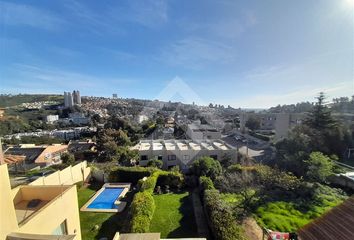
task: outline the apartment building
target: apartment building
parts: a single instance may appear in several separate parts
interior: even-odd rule
[[[240,116],[240,128],[243,132],[246,128],[246,122],[251,116],[255,117],[260,120],[260,129],[258,130],[265,131],[275,131],[275,139],[278,140],[287,137],[289,130],[297,125],[301,124],[305,117],[305,113],[242,113]]]
[[[68,240],[81,240],[81,234],[76,185],[29,186],[21,186],[11,189],[7,165],[1,152],[0,153],[0,189],[1,193],[0,204],[0,239],[16,240],[44,239],[49,240],[59,239]]]
[[[188,124],[186,133],[189,138],[194,140],[211,139],[220,139],[221,137],[221,132],[219,131],[215,128],[209,125],[205,124],[191,123],[193,124]]]
[[[225,157],[229,157],[232,161],[237,162],[237,149],[227,144],[221,140],[204,140],[200,141],[186,140],[141,140],[137,145],[132,148],[138,150],[140,158],[139,165],[142,166],[146,166],[149,160],[156,158],[163,161],[163,168],[166,169],[170,168],[174,166],[179,166],[183,170],[187,169],[190,164],[195,160],[203,156],[208,156],[220,161]]]
[[[40,145],[40,146],[33,144],[21,144],[21,145],[10,147],[4,151],[5,157],[5,162],[10,165],[10,170],[15,162],[17,170],[28,170],[38,166],[43,167],[61,163],[61,155],[68,151],[68,145],[59,144],[47,145]],[[22,163],[19,165],[20,161]]]

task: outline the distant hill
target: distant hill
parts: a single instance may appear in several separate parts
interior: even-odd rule
[[[1,95],[0,96],[0,107],[4,108],[5,107],[10,107],[18,105],[23,103],[27,103],[47,101],[54,101],[63,102],[63,96],[61,95],[47,94],[23,94],[13,95],[3,94]]]

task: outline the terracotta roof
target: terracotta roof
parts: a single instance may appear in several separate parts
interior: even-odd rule
[[[10,155],[6,154],[4,157],[4,159],[5,163],[10,164],[12,164],[22,162],[26,159],[26,156],[22,155]]]
[[[326,240],[331,240],[335,239],[346,240],[354,240],[354,196],[345,201],[341,204],[333,208],[329,211],[317,219],[313,221],[301,228],[298,232],[299,239],[304,240],[319,240],[317,239]]]
[[[39,155],[35,161],[35,163],[45,163],[52,160],[51,157],[48,159],[47,160],[47,156],[53,154],[61,152],[66,151],[68,147],[68,145],[52,145],[47,147],[46,147],[43,152]]]

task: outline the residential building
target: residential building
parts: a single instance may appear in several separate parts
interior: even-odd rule
[[[215,128],[211,126],[206,124],[193,123],[187,125],[187,130],[186,132],[188,137],[193,140],[212,139],[220,139],[221,137],[221,132],[219,131]]]
[[[187,169],[188,167],[194,160],[203,156],[208,156],[220,161],[225,157],[229,157],[232,161],[237,162],[237,149],[227,144],[221,140],[204,140],[200,141],[186,140],[141,140],[138,144],[131,148],[139,151],[139,155],[140,159],[139,164],[141,166],[146,166],[149,160],[156,158],[163,161],[163,168],[166,169],[170,168],[174,166],[179,166],[183,170]]]
[[[51,124],[59,120],[59,115],[47,115],[45,119],[46,122],[50,124]]]
[[[143,114],[139,115],[138,114],[137,119],[138,123],[141,123],[145,121],[149,120],[149,117]]]
[[[1,224],[0,231],[0,239],[15,240],[44,239],[51,240],[49,239],[81,240],[81,234],[79,214],[76,185],[31,186],[21,186],[11,189],[10,181],[7,166],[1,153],[0,154],[0,188],[1,192],[0,205],[0,220]]]
[[[74,105],[81,105],[81,98],[79,90],[74,90],[72,96],[73,94],[73,99]]]
[[[78,90],[74,90],[72,93],[68,92],[64,92],[64,107],[66,108],[70,108],[74,106],[75,105],[81,105],[81,99],[80,92]]]
[[[42,145],[40,146],[32,144],[24,144],[16,146],[10,147],[4,151],[4,161],[12,167],[17,168],[10,170],[23,171],[32,169],[36,167],[44,167],[52,165],[61,163],[61,154],[62,154],[68,151],[68,145],[55,144],[51,145]]]
[[[69,108],[73,107],[74,103],[73,97],[71,93],[69,92],[64,92],[64,106],[65,108]]]
[[[68,120],[71,124],[72,123],[79,125],[84,125],[89,123],[90,122],[90,118],[88,117],[84,117],[86,116],[82,113],[74,112],[76,113],[70,113],[69,116]]]
[[[245,132],[246,126],[246,122],[251,116],[259,119],[260,123],[260,127],[259,131],[273,131],[275,134],[275,139],[278,140],[287,137],[289,130],[295,126],[301,124],[305,117],[305,113],[242,113],[240,116],[240,130]]]

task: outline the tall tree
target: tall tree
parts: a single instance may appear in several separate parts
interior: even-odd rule
[[[330,107],[329,109],[326,105],[325,99],[326,99],[324,92],[320,92],[318,97],[317,98],[317,102],[314,106],[312,110],[308,113],[307,117],[304,122],[308,126],[317,130],[326,130],[331,129],[336,126],[336,122],[334,118],[332,117]]]

